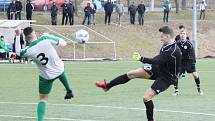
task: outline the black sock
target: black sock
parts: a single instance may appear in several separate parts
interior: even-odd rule
[[[127,75],[128,74],[124,74],[124,75],[119,76],[108,83],[107,86],[108,89],[112,88],[112,87],[117,85],[126,83],[130,80]]]
[[[144,102],[146,109],[146,113],[148,121],[149,120],[153,120],[153,113],[154,105],[152,100],[151,100],[147,102]]]
[[[200,81],[199,77],[195,79],[195,81],[197,88],[200,88]]]
[[[175,92],[178,92],[178,81],[174,83],[174,86]]]

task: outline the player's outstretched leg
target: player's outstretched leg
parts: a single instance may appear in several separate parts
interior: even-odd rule
[[[70,99],[74,97],[73,92],[72,94],[72,90],[70,86],[69,82],[65,73],[61,74],[59,77],[60,82],[61,81],[64,86],[66,90],[67,91],[65,96],[64,99]]]
[[[129,71],[127,74],[124,74],[117,77],[108,83],[105,82],[107,81],[101,82],[96,82],[95,84],[96,86],[101,88],[105,91],[107,91],[111,88],[118,85],[127,83],[128,82],[132,79],[139,78],[144,78],[148,79],[150,75],[142,68],[137,68],[139,69]]]
[[[127,74],[122,74],[124,75],[121,75],[117,77],[108,83],[105,82],[107,81],[101,82],[96,82],[95,84],[96,86],[101,88],[105,91],[107,91],[111,88],[120,84],[124,84],[128,82],[130,80]]]
[[[200,79],[197,72],[193,72],[192,74],[195,80],[196,85],[197,87],[197,91],[199,95],[203,95],[203,92],[200,86]]]

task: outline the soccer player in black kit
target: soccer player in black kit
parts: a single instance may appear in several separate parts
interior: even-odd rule
[[[145,63],[152,64],[149,66],[147,66],[139,68],[135,70],[132,70],[125,74],[119,76],[114,79],[108,83],[105,82],[107,81],[99,82],[95,82],[96,86],[102,88],[105,92],[111,89],[111,88],[120,84],[124,84],[133,79],[138,78],[142,78],[146,79],[155,80],[151,87],[147,90],[146,90],[144,94],[143,99],[146,109],[146,113],[148,121],[155,121],[153,115],[154,109],[154,105],[152,99],[155,96],[169,88],[169,86],[175,83],[178,79],[179,72],[179,68],[181,61],[181,53],[180,49],[177,45],[174,40],[174,34],[173,30],[169,27],[168,26],[164,26],[159,29],[159,31],[161,35],[160,37],[163,44],[163,46],[161,47],[159,55],[158,55],[153,58],[147,58],[143,56],[142,56],[137,52],[136,51],[133,55],[133,59],[140,62]]]
[[[192,73],[192,75],[195,81],[197,87],[197,91],[199,95],[203,95],[203,92],[200,87],[200,80],[197,72],[196,71],[196,66],[195,68],[196,60],[194,48],[192,44],[189,40],[187,36],[187,33],[185,28],[183,31],[181,31],[179,40],[176,42],[179,48],[181,49],[182,53],[182,61],[181,65],[180,74],[181,75],[185,74],[185,72],[190,73]],[[174,94],[175,96],[179,94],[178,85],[178,80],[177,83],[174,84],[175,91]]]

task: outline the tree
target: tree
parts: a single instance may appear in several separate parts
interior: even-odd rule
[[[176,13],[180,12],[179,11],[179,0],[175,0],[176,9]]]
[[[78,9],[77,4],[77,0],[75,0],[75,11],[76,17],[78,14]]]
[[[154,0],[151,0],[150,5],[151,12],[152,11],[154,11]]]
[[[182,10],[185,10],[186,8],[186,1],[188,0],[182,0]]]
[[[130,0],[127,0],[127,6],[128,6],[128,9],[129,9],[129,6],[130,6]],[[128,10],[129,11],[129,10]],[[129,13],[129,12],[128,12]]]

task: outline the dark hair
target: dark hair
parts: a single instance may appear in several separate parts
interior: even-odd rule
[[[185,30],[185,26],[184,25],[180,25],[179,28],[180,29],[184,28]]]
[[[24,35],[26,36],[30,35],[33,31],[33,28],[31,27],[26,27],[23,31]]]
[[[2,36],[1,34],[0,38],[4,38],[3,34]]]
[[[160,28],[159,31],[159,32],[163,32],[162,33],[170,35],[173,39],[174,35],[173,29],[171,29],[171,28],[167,26],[164,26]]]

